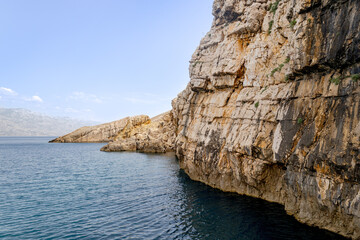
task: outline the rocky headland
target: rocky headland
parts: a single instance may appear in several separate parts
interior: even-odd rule
[[[89,126],[80,128],[66,135],[62,136],[50,141],[50,142],[55,143],[84,143],[109,142],[114,140],[119,135],[125,134],[130,131],[134,128],[139,126],[150,122],[150,118],[145,115],[138,115],[140,116],[128,117],[124,118],[120,120],[94,126]]]
[[[62,136],[50,141],[52,143],[109,143],[100,150],[103,151],[111,152],[116,151],[135,151],[151,153],[157,153],[174,152],[175,134],[175,126],[172,112],[170,111],[154,117],[150,119],[149,116],[142,115],[131,117],[127,117],[120,120],[91,127],[82,127],[64,136]]]
[[[287,212],[303,223],[329,230],[354,239],[360,238],[360,61],[360,0],[278,0],[274,1],[260,0],[215,0],[213,6],[214,21],[210,30],[201,41],[190,62],[190,84],[172,101],[173,110],[151,120],[147,118],[130,128],[109,126],[98,129],[79,129],[77,134],[62,137],[58,142],[75,141],[86,141],[88,134],[95,135],[97,140],[112,141],[101,150],[108,151],[121,151],[125,150],[151,152],[175,151],[182,169],[193,179],[225,191],[235,192],[283,204]]]
[[[100,150],[109,152],[114,151],[135,151],[151,153],[159,153],[172,152],[174,151],[175,135],[175,126],[173,122],[174,121],[172,112],[170,111],[163,114],[156,116],[146,123],[132,128],[125,132],[122,132],[116,136],[112,142],[111,142]]]

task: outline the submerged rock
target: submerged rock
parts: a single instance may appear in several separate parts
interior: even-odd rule
[[[244,194],[283,204],[287,212],[302,222],[324,228],[348,237],[360,238],[360,76],[360,1],[354,0],[335,1],[307,0],[266,1],[260,0],[215,0],[213,7],[214,21],[210,31],[202,40],[190,62],[190,83],[172,104],[176,128],[175,150],[181,166],[191,178],[223,190]]]

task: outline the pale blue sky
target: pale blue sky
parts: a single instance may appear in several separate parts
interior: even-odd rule
[[[54,116],[66,116],[82,119],[102,121],[112,121],[129,115],[146,114],[153,116],[170,109],[172,100],[189,82],[188,70],[189,60],[202,38],[210,28],[212,21],[211,9],[213,0],[4,0],[0,0],[0,107],[20,107]]]

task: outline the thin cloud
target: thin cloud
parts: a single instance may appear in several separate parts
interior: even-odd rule
[[[9,88],[1,87],[0,88],[0,93],[4,94],[5,95],[10,95],[14,96],[18,94],[13,90]]]
[[[43,102],[42,98],[41,98],[38,96],[35,95],[30,98],[25,98],[25,101],[39,102]]]
[[[69,99],[81,101],[86,102],[102,103],[103,102],[100,98],[93,94],[89,94],[82,92],[73,92]]]
[[[38,102],[43,102],[43,101],[40,97],[35,95],[35,96],[32,97],[32,100]]]

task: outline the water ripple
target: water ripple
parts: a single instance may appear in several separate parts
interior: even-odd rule
[[[286,215],[282,206],[257,199],[221,192],[189,179],[179,168],[176,158],[170,154],[161,155],[133,153],[105,153],[98,151],[102,144],[47,144],[47,138],[0,138],[0,238],[9,239],[336,239],[341,237],[325,231],[303,225]]]

